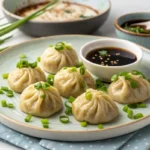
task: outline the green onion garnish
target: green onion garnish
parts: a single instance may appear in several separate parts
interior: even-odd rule
[[[40,62],[41,61],[41,57],[37,57],[37,61]]]
[[[20,59],[24,59],[28,57],[24,54],[21,54],[20,57]]]
[[[47,82],[51,85],[53,85],[54,81],[54,75],[53,74],[49,74],[47,78]]]
[[[128,104],[128,107],[133,109],[137,108],[137,104]]]
[[[9,88],[4,86],[1,86],[1,90],[6,91],[6,92],[9,91]]]
[[[1,100],[1,103],[2,107],[7,107],[7,103],[6,100]]]
[[[68,100],[68,102],[72,103],[75,99],[74,97],[70,96]]]
[[[55,50],[60,51],[64,49],[65,48],[65,44],[62,42],[60,42],[55,45]]]
[[[41,98],[45,99],[46,97],[46,95],[44,94],[40,96]]]
[[[84,62],[79,62],[77,66],[77,67],[81,67],[84,66],[83,63]]]
[[[60,122],[64,123],[65,124],[70,122],[69,117],[64,115],[63,115],[59,117]]]
[[[37,61],[36,61],[32,63],[29,63],[29,66],[32,68],[36,68],[37,66]]]
[[[129,108],[127,112],[128,114],[128,118],[133,119],[133,111],[130,109]]]
[[[136,70],[132,70],[132,74],[135,75],[140,75],[145,79],[146,79],[145,75],[141,72]]]
[[[83,75],[85,74],[85,67],[83,66],[81,67],[80,68],[80,74]]]
[[[125,112],[128,112],[128,108],[129,109],[127,105],[126,104],[123,108],[124,113]]]
[[[91,91],[87,91],[85,94],[85,98],[88,100],[92,100],[92,95]]]
[[[14,108],[14,105],[12,103],[8,103],[7,106],[9,108]]]
[[[146,108],[147,107],[145,103],[138,103],[137,106],[139,108]]]
[[[65,104],[66,107],[68,108],[72,108],[72,104],[70,102],[66,101]]]
[[[34,85],[34,87],[38,90],[40,90],[42,87],[42,83],[40,82]]]
[[[47,119],[42,119],[41,122],[43,124],[49,124],[49,120]]]
[[[106,86],[105,85],[97,89],[98,90],[102,91],[106,93],[107,93],[107,89],[108,90]]]
[[[126,76],[125,74],[125,79],[128,80],[132,79],[131,78],[131,77],[128,73]]]
[[[67,108],[65,111],[66,116],[67,115],[71,115],[72,113],[72,108]]]
[[[76,67],[72,67],[72,71],[75,72],[77,71],[77,68]]]
[[[87,122],[83,121],[84,122],[80,122],[80,124],[82,127],[86,127],[87,126]]]
[[[0,94],[4,94],[4,93],[2,89],[0,89]]]
[[[139,119],[143,117],[143,114],[141,113],[137,113],[139,114],[136,114],[132,117],[135,119]]]
[[[137,82],[135,81],[131,81],[130,84],[133,89],[137,88],[138,86]]]
[[[50,84],[46,82],[44,84],[43,82],[42,88],[46,90],[47,89],[50,87]]]
[[[100,55],[100,56],[104,57],[105,55],[106,57],[108,52],[105,50],[101,50],[103,51],[99,51]]]
[[[43,126],[43,128],[49,128],[49,124],[42,124]]]
[[[102,124],[99,124],[98,127],[98,129],[103,129],[104,128]]]
[[[17,63],[16,67],[19,68],[24,68],[25,66],[25,68],[29,67],[29,64],[27,60],[21,60]]]
[[[105,85],[100,79],[96,79],[96,86],[95,84],[96,88],[97,89]]]
[[[123,71],[124,72],[120,72],[119,75],[120,76],[125,76],[129,74],[129,72]]]
[[[8,73],[4,73],[2,76],[3,79],[8,79],[9,74]]]
[[[6,96],[11,97],[13,97],[14,96],[13,91],[9,90],[8,89]]]
[[[29,113],[24,120],[26,122],[30,122],[30,121],[32,117],[31,113],[30,115]]]
[[[112,82],[114,82],[118,80],[118,75],[116,74],[114,74],[111,79]]]

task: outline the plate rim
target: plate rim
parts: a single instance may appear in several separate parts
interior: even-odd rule
[[[57,133],[55,132],[68,133],[83,133],[87,132],[86,133],[105,131],[111,130],[123,127],[134,124],[142,122],[147,119],[150,118],[150,114],[145,116],[145,117],[142,118],[125,124],[112,127],[105,128],[100,130],[99,129],[85,130],[64,130],[54,129],[48,128],[50,129],[43,129],[45,128],[35,126],[28,124],[17,121],[11,118],[6,116],[0,112],[0,116],[1,118],[6,120],[12,123],[19,125],[20,127],[24,127],[32,129],[34,129],[42,131],[54,132]],[[32,43],[34,41],[38,41],[46,39],[51,39],[59,37],[70,37],[68,36],[74,37],[72,36],[86,37],[101,38],[99,39],[103,38],[114,39],[119,39],[117,38],[109,37],[94,35],[87,35],[81,34],[83,35],[77,34],[66,34],[64,35],[56,35],[44,37],[37,38],[29,40],[26,41],[15,45],[11,46],[5,50],[0,52],[0,56],[1,55],[6,53],[6,55],[8,51],[11,51],[11,49],[15,48],[23,44],[30,43]],[[136,44],[142,48],[142,51],[146,51],[146,52],[150,53],[150,50],[138,44]],[[1,123],[3,123],[2,120]]]

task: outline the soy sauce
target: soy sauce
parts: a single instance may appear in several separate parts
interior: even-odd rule
[[[137,60],[136,56],[132,53],[128,52],[127,50],[113,47],[104,47],[106,48],[101,48],[92,50],[92,51],[87,54],[86,59],[93,63],[105,66],[120,66],[127,65],[133,63]]]

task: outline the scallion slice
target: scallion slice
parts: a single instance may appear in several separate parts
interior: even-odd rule
[[[112,82],[114,82],[118,80],[118,75],[116,74],[114,74],[111,79]]]
[[[15,96],[14,95],[13,91],[9,90],[8,89],[6,96],[11,97]]]
[[[66,116],[67,115],[71,115],[72,113],[72,108],[67,108],[65,111]]]
[[[85,67],[83,66],[81,67],[80,68],[80,74],[83,75],[85,74]]]
[[[49,120],[47,119],[42,119],[41,122],[43,124],[49,124]]]
[[[86,127],[87,126],[87,122],[83,121],[84,122],[80,122],[80,124],[82,127]]]
[[[5,91],[5,92],[9,91],[9,88],[4,86],[1,86],[1,90]]]
[[[20,57],[20,59],[24,59],[28,57],[24,54],[21,54]]]
[[[1,100],[1,103],[2,107],[7,107],[7,103],[6,100]]]
[[[133,89],[137,88],[138,86],[137,82],[135,81],[131,81],[130,84]]]
[[[9,108],[14,108],[14,105],[12,103],[8,103],[7,106]]]
[[[133,119],[133,111],[130,109],[129,108],[127,112],[128,114],[128,118]]]
[[[2,76],[3,79],[8,79],[9,74],[8,73],[4,73]]]
[[[85,94],[85,98],[88,100],[91,100],[92,99],[92,95],[91,91],[87,91]]]
[[[54,81],[54,75],[53,74],[49,74],[47,78],[47,82],[51,85],[53,85]]]
[[[72,71],[75,72],[77,71],[77,68],[76,67],[72,67]]]
[[[59,117],[60,122],[61,122],[65,124],[69,123],[70,121],[68,116],[63,115]]]
[[[43,128],[49,128],[49,124],[42,124],[43,126]]]
[[[143,117],[144,115],[141,113],[137,113],[139,114],[136,114],[132,117],[135,119],[139,119]]]
[[[40,96],[41,98],[45,99],[46,97],[46,95],[44,94]]]
[[[70,102],[66,101],[65,104],[66,107],[68,108],[72,108],[72,104]]]
[[[29,63],[29,66],[32,68],[36,68],[37,66],[37,61],[36,61],[32,63]]]
[[[37,61],[40,62],[41,61],[41,57],[37,57]]]
[[[30,121],[32,117],[32,116],[33,115],[29,114],[25,117],[24,121],[26,122],[30,122]]]
[[[4,94],[4,93],[2,89],[0,89],[0,94]]]
[[[72,96],[71,95],[68,99],[69,102],[71,103],[75,101],[75,98]]]
[[[128,108],[129,109],[127,105],[126,104],[123,108],[124,113],[125,112],[128,112]]]
[[[98,127],[98,129],[103,129],[105,127],[101,124],[99,124]]]
[[[51,86],[50,85],[48,82],[44,82],[46,83],[43,83],[42,88],[46,90],[47,89]]]
[[[42,89],[42,83],[40,82],[34,85],[34,87],[38,90]]]

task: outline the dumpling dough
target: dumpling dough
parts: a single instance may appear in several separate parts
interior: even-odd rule
[[[41,89],[37,90],[35,87],[36,84],[39,84],[37,83],[35,84],[33,84],[26,88],[21,95],[20,100],[20,107],[21,111],[25,112],[25,113],[40,117],[48,117],[59,111],[63,108],[63,105],[62,100],[58,91],[55,87],[51,86],[50,86],[46,89]],[[45,95],[45,98],[42,97],[42,95]],[[41,82],[43,86],[44,83],[45,82]]]
[[[64,67],[66,67],[77,66],[77,65],[79,61],[78,62],[78,57],[76,52],[71,46],[68,50],[65,46],[64,49],[59,51],[55,49],[54,45],[53,47],[51,47],[47,48],[43,54],[42,53],[41,60],[41,64],[44,71],[55,74],[56,73],[61,69]]]
[[[9,74],[8,81],[8,83],[11,89],[16,92],[18,93],[22,93],[23,90],[31,84],[35,83],[39,81],[46,81],[46,78],[44,73],[39,67],[33,68],[27,67],[29,68],[20,68],[20,69],[18,68],[13,71]]]
[[[113,100],[118,102],[120,103],[127,104],[131,104],[145,101],[146,100],[149,98],[150,98],[150,83],[140,75],[133,75],[130,73],[131,80],[137,82],[137,88],[132,88],[130,84],[130,81],[125,79],[124,76],[119,76],[118,80],[115,82],[111,83],[108,89],[108,93]]]
[[[76,119],[76,120],[81,121],[85,121],[91,124],[97,124],[109,122],[118,116],[118,108],[114,101],[111,99],[109,95],[101,91],[98,91],[93,89],[89,89],[87,90],[88,92],[90,91],[92,95],[92,99],[91,100],[87,100],[85,94],[86,96],[86,92],[81,95],[78,97],[76,99],[72,104],[72,110],[73,114]]]
[[[79,67],[78,69],[77,67],[76,71],[72,71],[72,68],[70,67],[66,69],[62,69],[55,75],[54,80],[54,85],[58,90],[61,96],[65,97],[67,98],[71,96],[76,97],[85,92],[87,88],[95,88],[95,82],[94,80],[88,71],[86,69],[84,75],[81,75]]]

